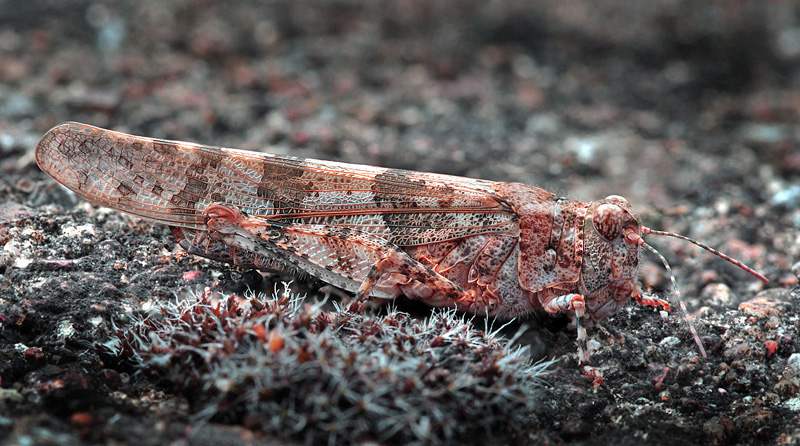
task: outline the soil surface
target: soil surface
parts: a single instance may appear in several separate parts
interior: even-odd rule
[[[800,444],[800,232],[800,2],[691,2],[618,0],[520,3],[515,1],[225,2],[191,0],[114,2],[0,0],[0,442],[10,444],[195,444],[327,442],[342,443],[485,443],[487,439],[522,444]],[[309,388],[267,386],[260,371],[218,370],[292,348],[292,361],[310,364],[334,341],[312,342],[321,333],[351,349],[355,330],[330,303],[349,297],[314,280],[253,272],[191,256],[178,247],[168,228],[91,205],[67,191],[38,169],[33,152],[39,137],[61,121],[78,121],[140,135],[286,154],[535,185],[572,199],[590,201],[614,194],[627,197],[644,225],[689,236],[743,261],[771,279],[767,285],[717,257],[673,237],[647,237],[669,261],[708,356],[702,359],[677,305],[670,313],[632,303],[589,330],[592,364],[603,374],[604,384],[593,384],[576,365],[575,331],[566,317],[533,316],[491,334],[483,331],[490,322],[477,319],[454,341],[444,325],[430,323],[431,310],[399,298],[395,305],[412,319],[379,309],[363,327],[406,338],[374,349],[386,355],[423,326],[430,346],[447,345],[434,370],[395,385],[406,364],[399,354],[380,371],[364,337],[352,355],[331,356],[327,377],[345,372],[376,377],[359,385],[370,390],[348,400],[346,386],[317,404]],[[141,319],[172,314],[169,306],[208,290],[207,296],[248,296],[247,289],[270,294],[285,281],[310,304],[325,300],[324,306],[303,309],[273,334],[225,328],[232,338],[264,341],[260,353],[242,358],[222,339],[211,353],[138,345],[132,339],[156,341]],[[464,404],[437,392],[443,388],[467,398],[509,399],[523,404],[505,425],[487,413],[505,406],[486,402],[487,418],[469,418]],[[642,287],[665,298],[672,285],[657,256],[642,252]],[[378,417],[395,393],[397,401],[418,401],[404,412]],[[549,376],[524,365],[542,358],[554,359]],[[265,312],[260,303],[235,317],[283,318]],[[437,421],[443,413],[457,423],[476,423],[460,430]],[[503,341],[526,329],[514,343],[529,348],[518,354]],[[218,314],[197,327],[219,327]],[[467,358],[484,365],[473,369],[457,361]],[[293,401],[291,418],[286,407],[267,403]],[[375,323],[401,327],[383,332]],[[427,351],[400,349],[410,357]],[[135,329],[145,337],[125,337]]]

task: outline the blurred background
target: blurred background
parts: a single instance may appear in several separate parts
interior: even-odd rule
[[[584,200],[596,198],[598,190],[581,179],[596,173],[604,176],[599,193],[621,193],[641,204],[669,205],[664,193],[646,188],[653,177],[668,183],[662,174],[685,176],[684,151],[708,153],[695,168],[705,175],[682,179],[692,183],[687,199],[696,199],[726,175],[758,173],[757,164],[770,166],[779,182],[799,172],[800,156],[795,152],[800,31],[797,1],[629,1],[623,0],[543,2],[491,1],[348,1],[224,2],[191,0],[118,2],[0,0],[0,132],[7,136],[0,142],[2,152],[29,150],[41,133],[60,121],[74,120],[144,135],[300,155],[537,184]],[[762,184],[743,184],[759,195]]]
[[[668,323],[647,310],[623,311],[596,335],[603,341],[595,357],[614,383],[591,391],[573,367],[554,378],[549,401],[570,401],[541,411],[542,425],[530,428],[556,443],[589,441],[636,442],[646,438],[719,444],[798,440],[796,392],[800,389],[800,354],[790,361],[798,347],[797,292],[800,246],[800,1],[722,0],[591,0],[537,1],[492,0],[280,1],[144,0],[136,1],[0,0],[0,297],[0,354],[13,358],[0,367],[0,391],[0,432],[18,439],[49,425],[67,442],[83,432],[96,442],[118,408],[109,402],[118,375],[84,356],[86,346],[105,333],[116,315],[146,306],[150,298],[172,298],[196,276],[199,290],[216,282],[258,282],[233,268],[180,255],[167,230],[93,208],[64,191],[37,169],[32,151],[42,134],[61,121],[77,121],[140,135],[299,156],[532,184],[576,200],[591,201],[613,193],[626,196],[647,226],[682,233],[719,248],[766,274],[773,282],[767,289],[743,272],[678,240],[651,240],[672,263],[691,310],[698,310],[713,360],[699,365],[684,353],[694,348],[678,315]],[[172,419],[184,417],[183,408],[144,379],[123,394],[145,408],[154,399]],[[525,340],[538,355],[566,356],[574,353],[574,332],[556,329],[545,341]],[[76,393],[56,393],[47,378],[74,362],[81,371]],[[646,258],[642,271],[645,287],[670,288],[662,267]],[[118,438],[152,439],[152,418],[141,418],[136,436],[107,427]],[[77,266],[38,262],[45,258],[83,261]],[[646,357],[635,341],[659,343]],[[79,408],[95,417],[63,420]],[[104,395],[83,395],[88,385]],[[94,405],[112,413],[98,418]]]

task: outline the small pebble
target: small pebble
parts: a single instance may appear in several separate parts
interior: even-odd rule
[[[784,406],[788,409],[794,412],[800,412],[800,396],[789,399],[785,403],[784,401]]]
[[[776,384],[774,388],[775,392],[779,395],[786,396],[790,396],[795,394],[798,390],[798,386],[797,381],[792,380],[788,379],[782,379]]]
[[[785,368],[783,372],[785,379],[793,379],[800,378],[800,353],[794,353],[787,359]]]
[[[800,185],[794,184],[775,192],[771,198],[772,203],[777,206],[796,207],[800,204]]]
[[[681,340],[678,338],[674,336],[667,336],[660,341],[659,344],[662,347],[673,347],[678,345],[681,344]]]
[[[727,359],[733,359],[742,357],[747,356],[750,352],[750,348],[747,343],[743,342],[731,347],[724,351],[723,356]]]
[[[743,128],[743,136],[748,142],[758,144],[775,144],[787,138],[787,132],[784,126],[773,124],[754,123],[754,124],[745,125]]]
[[[730,287],[723,283],[710,283],[704,287],[701,293],[701,299],[704,301],[723,306],[731,305],[732,295]]]
[[[187,271],[182,274],[182,280],[185,282],[191,282],[196,281],[202,279],[203,275],[204,275],[202,271],[193,270],[191,271]]]
[[[791,287],[797,285],[800,281],[796,275],[794,274],[789,274],[782,276],[778,281],[778,283],[782,286],[787,287]]]
[[[778,348],[778,343],[774,341],[770,340],[765,342],[766,354],[768,358],[775,354]]]
[[[781,297],[785,290],[778,289],[776,290],[768,290],[752,299],[740,304],[738,310],[744,313],[759,318],[763,318],[769,316],[782,316],[790,306],[788,302],[784,301]]]
[[[587,349],[589,354],[592,355],[599,351],[602,347],[603,345],[599,341],[592,339],[588,341],[587,342]]]
[[[93,418],[91,414],[87,412],[74,412],[70,419],[71,424],[76,427],[85,427],[93,423]]]
[[[590,138],[571,137],[566,140],[565,145],[567,150],[575,154],[578,162],[582,164],[590,164],[597,152],[598,145],[596,141]]]
[[[800,278],[800,262],[796,262],[798,263],[793,264],[791,268],[792,273],[797,277]]]

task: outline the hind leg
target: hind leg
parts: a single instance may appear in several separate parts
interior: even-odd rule
[[[282,225],[266,216],[248,216],[234,206],[223,204],[211,204],[205,209],[206,223],[209,229],[209,237],[222,241],[231,247],[266,256],[278,256],[285,261],[327,282],[356,293],[356,300],[350,308],[358,311],[375,291],[376,286],[381,279],[388,279],[390,284],[402,285],[414,279],[433,290],[439,301],[443,298],[462,308],[479,310],[480,305],[473,290],[466,291],[450,280],[414,259],[400,248],[384,239],[371,233],[350,228],[296,223]]]

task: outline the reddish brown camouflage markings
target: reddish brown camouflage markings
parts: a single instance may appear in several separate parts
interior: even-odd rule
[[[440,187],[440,194],[437,198],[437,204],[439,208],[443,209],[447,209],[452,207],[454,203],[454,198],[455,189],[449,185],[445,184]]]
[[[196,212],[195,206],[197,203],[197,195],[206,191],[209,186],[201,179],[188,176],[186,184],[182,190],[177,194],[173,195],[169,200],[174,206],[168,210],[176,215],[185,214],[195,214]]]
[[[117,188],[120,193],[123,197],[127,197],[133,195],[136,193],[132,185],[129,184],[124,182],[121,182],[119,186]]]
[[[408,177],[405,171],[397,169],[390,169],[375,176],[372,190],[374,193],[374,200],[378,208],[389,209],[411,209],[423,207],[416,200],[417,196],[427,195],[426,184],[425,180],[413,180]],[[391,217],[398,214],[392,213]]]
[[[567,268],[576,263],[580,264],[580,258],[576,254],[576,247],[579,242],[579,232],[578,228],[583,228],[582,221],[579,222],[579,213],[583,203],[576,204],[565,200],[559,200],[555,207],[560,210],[558,219],[554,219],[553,224],[553,232],[558,232],[559,238],[556,244],[556,264],[562,268]]]
[[[434,270],[444,275],[457,283],[469,283],[469,276],[476,257],[482,250],[490,236],[484,235],[468,237],[459,240],[457,246],[453,249],[439,262],[434,266]]]
[[[434,243],[423,245],[418,247],[414,247],[416,253],[414,256],[429,265],[438,263],[454,249],[458,246],[459,242],[458,240],[446,240],[439,243]]]
[[[433,228],[430,218],[435,218],[433,214],[422,214],[410,212],[394,212],[398,209],[412,210],[423,207],[414,199],[417,195],[410,192],[418,191],[419,195],[425,194],[425,180],[416,181],[409,179],[404,171],[392,169],[375,176],[375,180],[372,190],[374,194],[374,201],[377,208],[392,211],[380,213],[385,225],[392,234],[403,234],[410,228],[422,229]],[[403,192],[399,197],[398,192]]]
[[[124,168],[128,170],[133,170],[135,163],[129,159],[130,155],[123,152],[119,157],[118,160],[119,164]]]
[[[166,158],[171,158],[179,156],[179,151],[177,146],[174,142],[170,141],[160,140],[152,140],[151,144],[152,150]],[[144,150],[143,144],[135,143],[139,145],[133,147],[139,150]]]
[[[582,203],[563,200],[548,192],[525,185],[512,183],[498,183],[495,188],[502,197],[509,201],[519,217],[520,244],[519,279],[523,288],[535,293],[545,290],[554,284],[575,286],[580,278],[581,259],[573,255],[580,238],[575,233],[579,229],[568,226],[562,226],[564,222],[581,220],[582,211],[580,207]]]
[[[275,219],[282,219],[289,223],[295,222],[291,217],[309,210],[306,202],[308,198],[319,193],[316,189],[308,169],[304,168],[304,158],[285,157],[270,163],[264,163],[261,167],[261,178],[256,191],[256,196],[268,203],[270,208],[266,215],[274,215]]]
[[[470,282],[474,282],[480,286],[485,286],[493,282],[501,267],[508,259],[518,242],[518,237],[512,236],[495,236],[488,242],[477,257],[471,270],[468,279]]]
[[[197,214],[201,211],[198,207],[199,202],[207,197],[213,189],[210,183],[222,158],[221,153],[197,150],[191,146],[187,146],[185,150],[191,155],[197,158],[199,162],[194,162],[188,165],[182,172],[186,177],[185,186],[176,194],[167,200],[175,206],[169,210],[176,214]],[[164,147],[169,144],[161,143],[160,146]]]
[[[573,311],[578,329],[579,361],[587,364],[585,319],[602,319],[615,313],[632,297],[641,304],[668,307],[666,301],[643,295],[637,281],[639,247],[651,249],[641,237],[649,233],[686,239],[765,280],[750,268],[704,245],[678,235],[656,231],[640,225],[626,200],[615,195],[590,203],[566,200],[532,186],[239,151],[131,136],[76,123],[67,123],[48,131],[36,148],[37,163],[52,177],[90,201],[170,225],[177,240],[188,252],[241,266],[305,272],[357,295],[358,303],[371,296],[390,299],[402,294],[438,306],[454,307],[472,313],[509,318],[540,309],[550,312]]]
[[[345,240],[352,236],[354,232],[350,228],[346,227],[332,227],[327,230],[326,234],[327,236],[339,238]]]
[[[449,239],[489,232],[502,232],[510,228],[513,223],[513,218],[508,218],[508,227],[498,226],[497,214],[508,214],[508,210],[502,208],[502,205],[491,197],[484,197],[481,205],[486,207],[486,212],[476,213],[468,208],[459,213],[457,208],[442,208],[437,204],[444,199],[453,203],[459,202],[458,195],[461,191],[446,183],[435,183],[414,172],[392,169],[375,175],[371,189],[374,194],[373,199],[385,226],[391,234],[387,239],[401,246],[412,246],[430,243],[432,240],[438,243]],[[459,228],[459,236],[448,236],[447,228]]]

